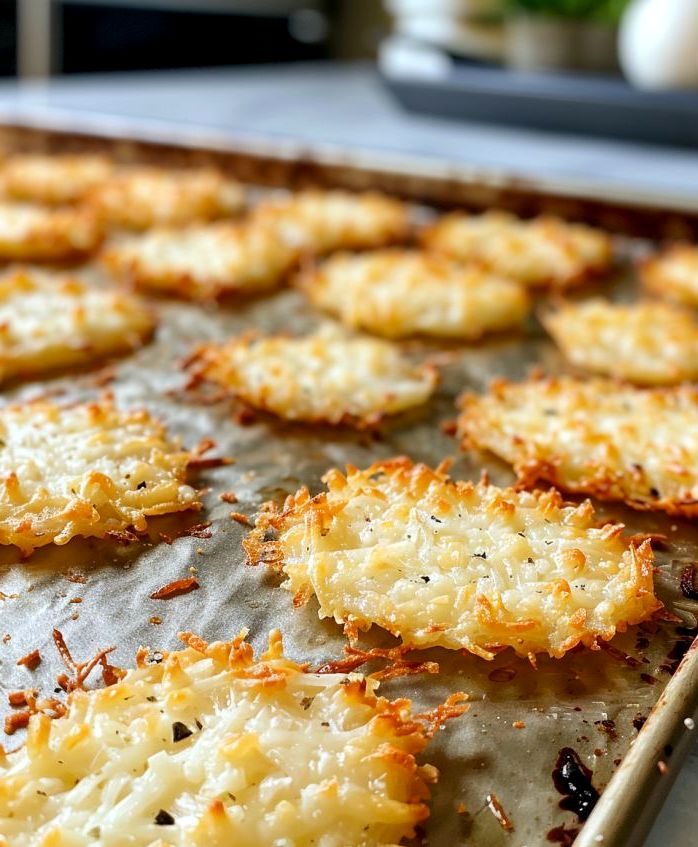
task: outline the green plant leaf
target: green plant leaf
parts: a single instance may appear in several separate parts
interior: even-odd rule
[[[512,12],[523,12],[570,19],[593,20],[614,24],[618,22],[624,10],[629,4],[630,0],[507,0],[508,9]]]

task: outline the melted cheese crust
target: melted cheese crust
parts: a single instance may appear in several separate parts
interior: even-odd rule
[[[438,374],[432,366],[413,366],[391,343],[380,340],[350,337],[333,325],[326,325],[312,335],[302,338],[275,336],[265,338],[247,337],[233,339],[222,345],[210,345],[199,350],[196,368],[202,377],[229,389],[251,406],[268,411],[288,420],[366,425],[375,424],[385,415],[394,414],[426,402],[436,385]]]
[[[298,260],[296,251],[281,241],[273,230],[259,225],[218,223],[191,227],[182,230],[170,229],[154,229],[144,235],[132,237],[104,251],[103,260],[107,268],[117,277],[143,288],[189,299],[214,299],[230,293],[254,293],[275,288]]]
[[[299,277],[297,283],[313,304],[336,316],[348,327],[367,330],[392,339],[417,335],[476,340],[487,332],[508,329],[520,325],[529,313],[529,300],[524,288],[516,283],[489,274],[475,267],[465,267],[449,259],[412,250],[388,249],[360,254],[336,254]]]
[[[145,411],[120,412],[107,401],[64,408],[44,402],[5,407],[0,412],[0,544],[17,546],[26,553],[46,544],[65,544],[75,536],[105,537],[132,528],[140,532],[146,529],[146,516],[200,508],[197,491],[185,484],[186,468],[192,457],[167,437],[164,427]]]
[[[17,376],[25,377],[38,375],[51,370],[89,362],[109,354],[128,351],[140,345],[152,331],[154,324],[152,316],[143,303],[131,296],[87,286],[78,279],[34,270],[17,270],[0,277],[0,381]]]
[[[243,208],[245,201],[244,189],[236,181],[225,178],[220,172],[212,169],[184,170],[177,171],[148,167],[123,168],[91,193],[98,209],[109,225],[136,230],[142,230],[155,226],[180,226],[197,221],[209,221],[235,214]]]
[[[16,200],[57,205],[79,201],[85,198],[89,191],[107,179],[112,171],[113,165],[107,157],[94,155],[16,155],[7,160],[0,173],[0,182],[7,197]]]
[[[85,256],[95,251],[103,239],[103,228],[95,211],[86,205],[53,209],[19,203],[0,202],[0,260],[33,261],[49,261]]]
[[[323,617],[331,617],[353,629],[379,625],[412,646],[464,649],[490,660],[498,648],[509,647],[524,656],[544,651],[557,658],[580,643],[589,646],[649,617],[660,605],[653,594],[652,571],[653,554],[647,542],[637,550],[622,539],[622,525],[597,526],[589,501],[577,507],[565,505],[556,490],[532,493],[450,480],[440,468],[434,471],[403,458],[374,464],[364,472],[350,466],[346,476],[334,469],[323,477],[328,489],[312,499],[306,488],[288,498],[281,512],[268,503],[246,545],[251,563],[263,562],[282,569],[297,603],[315,594]],[[270,531],[279,537],[267,542]]]
[[[567,358],[572,364],[589,371],[622,379],[641,385],[669,385],[698,378],[698,325],[690,312],[656,302],[639,302],[628,305],[614,304],[600,298],[594,298],[581,303],[565,304],[543,316],[543,323]]]
[[[510,462],[521,479],[528,483],[543,478],[568,491],[592,494],[602,499],[624,501],[635,508],[657,510],[689,516],[698,516],[698,390],[688,386],[660,389],[640,389],[601,379],[584,380],[562,377],[557,379],[531,380],[521,383],[497,382],[486,396],[464,396],[460,426],[465,445],[488,449]]]
[[[688,244],[677,244],[646,260],[641,266],[641,275],[645,287],[655,295],[694,307],[698,305],[698,247]]]
[[[556,218],[541,217],[527,222],[505,212],[491,211],[479,216],[456,213],[445,216],[424,231],[422,235],[423,245],[429,249],[445,253],[461,261],[481,263],[488,270],[532,287],[545,286],[568,287],[582,282],[592,275],[606,270],[612,262],[612,246],[610,238],[605,232],[580,224],[571,224]]]
[[[253,220],[266,226],[271,226],[281,239],[303,252],[322,253],[340,249],[364,249],[375,248],[405,240],[409,234],[409,215],[407,206],[402,202],[378,193],[370,192],[359,194],[341,191],[327,191],[311,190],[296,193],[287,198],[264,202],[253,212]]]
[[[188,633],[180,635],[191,647],[167,654],[161,663],[150,663],[144,658],[117,683],[104,689],[70,694],[68,715],[54,720],[39,714],[31,718],[26,745],[0,762],[0,844],[9,847],[70,847],[87,844],[108,847],[163,845],[186,847],[257,847],[268,844],[289,847],[387,847],[414,835],[414,826],[428,816],[428,783],[438,776],[433,766],[418,766],[415,757],[425,747],[429,733],[418,717],[410,715],[410,700],[389,701],[376,696],[377,681],[357,674],[315,674],[283,656],[280,635],[272,633],[269,650],[256,662],[243,634],[231,643],[208,643]],[[451,714],[465,711],[458,705]]]

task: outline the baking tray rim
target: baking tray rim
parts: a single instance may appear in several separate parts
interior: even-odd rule
[[[555,197],[675,213],[698,214],[698,196],[648,189],[566,176],[524,175],[508,169],[468,164],[425,154],[412,154],[372,148],[350,147],[324,142],[311,143],[298,141],[290,137],[233,132],[199,125],[176,124],[165,120],[137,118],[108,114],[91,114],[65,109],[24,104],[19,106],[0,105],[0,128],[50,133],[60,136],[82,137],[105,142],[130,141],[145,145],[174,147],[218,154],[233,154],[288,163],[307,162],[321,169],[343,167],[354,170],[389,173],[396,178],[418,177],[475,187],[537,193]]]

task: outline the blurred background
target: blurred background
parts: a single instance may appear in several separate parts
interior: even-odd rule
[[[37,75],[239,65],[373,56],[389,24],[381,3],[374,0],[15,0],[0,0],[1,16],[0,68],[3,74]]]
[[[698,101],[690,89],[698,88],[698,0],[304,0],[0,0],[0,74],[25,78],[142,70],[236,66],[336,60],[377,60],[382,79],[406,109],[469,120],[526,125],[540,128],[692,145],[698,143]],[[667,121],[648,120],[660,108]]]
[[[652,48],[648,41],[673,35],[674,47],[681,54],[687,28],[695,30],[698,8],[695,0],[441,0],[204,0],[0,0],[0,71],[5,75],[64,74],[330,59],[371,58],[381,53],[385,61],[416,61],[419,46],[443,55],[468,61],[498,63],[525,70],[560,69],[606,73],[619,71],[618,28],[624,18],[644,18],[633,28],[642,30],[644,49]],[[697,73],[698,57],[693,43],[692,65],[682,79],[674,66],[674,83],[687,83]],[[636,76],[632,46],[621,45],[626,73]]]

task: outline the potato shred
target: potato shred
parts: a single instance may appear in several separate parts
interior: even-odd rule
[[[398,348],[386,341],[349,336],[335,326],[325,325],[314,333],[302,338],[248,336],[234,339],[219,345],[208,345],[200,349],[192,365],[197,376],[215,383],[230,391],[252,407],[269,411],[285,419],[365,426],[377,423],[383,417],[425,403],[435,387],[438,377],[436,369],[430,365],[415,366],[402,356]]]
[[[409,700],[390,701],[376,695],[377,680],[354,673],[315,673],[285,657],[277,630],[270,635],[269,648],[257,661],[243,633],[231,642],[208,643],[188,632],[179,635],[188,647],[152,662],[142,649],[136,667],[107,689],[72,692],[66,716],[53,719],[38,713],[30,719],[26,746],[0,759],[0,846],[19,847],[97,843],[107,847],[165,844],[186,847],[256,847],[267,844],[375,847],[397,843],[415,834],[415,826],[428,816],[429,783],[439,777],[435,767],[415,761],[442,722],[465,712],[464,695],[456,693],[432,713],[412,715]]]
[[[152,332],[154,321],[152,314],[140,300],[121,292],[89,286],[74,277],[27,269],[19,269],[0,276],[0,381],[13,377],[33,377],[55,369],[92,362],[110,354],[126,352],[139,346]]]
[[[9,199],[55,205],[73,203],[85,199],[89,192],[109,177],[112,172],[113,165],[107,157],[96,155],[43,155],[27,154],[11,156],[0,170],[0,185],[5,196]]]
[[[81,258],[93,253],[100,245],[104,234],[101,222],[94,210],[87,204],[53,208],[44,207],[21,203],[0,202],[0,261],[54,261]]]
[[[402,338],[416,335],[476,340],[488,332],[516,328],[523,322],[529,312],[529,298],[521,285],[472,267],[465,267],[447,258],[429,255],[415,250],[387,249],[359,254],[336,254],[298,277],[297,284],[313,304],[335,316],[350,328],[361,329],[390,338]]]
[[[693,386],[641,389],[602,379],[581,380],[570,377],[534,379],[519,383],[498,380],[484,396],[466,395],[462,400],[462,413],[458,422],[465,447],[486,448],[512,464],[524,485],[542,478],[567,491],[590,494],[605,500],[623,501],[634,508],[661,511],[689,517],[698,515],[698,392]]]
[[[646,301],[630,304],[615,304],[600,298],[593,298],[580,303],[566,303],[544,314],[543,323],[568,360],[575,366],[596,373],[626,380],[641,385],[669,385],[698,378],[698,324],[691,313],[685,310],[660,303]]]
[[[305,487],[289,497],[281,510],[267,503],[246,543],[250,564],[262,562],[282,571],[298,605],[314,595],[318,599],[320,617],[332,617],[352,633],[375,624],[398,636],[408,647],[464,649],[488,660],[506,646],[529,658],[542,651],[558,658],[580,643],[590,647],[651,616],[661,605],[654,596],[652,576],[653,553],[647,541],[637,548],[623,537],[622,525],[599,526],[589,501],[577,506],[566,504],[555,490],[531,493],[499,488],[487,483],[453,482],[442,467],[435,470],[402,458],[374,464],[363,472],[350,466],[345,474],[333,469],[322,478],[328,488],[313,498]]]
[[[693,307],[698,306],[698,246],[680,243],[671,246],[659,253],[646,259],[641,266],[641,276],[646,289],[654,295]]]
[[[155,228],[143,235],[131,237],[106,249],[101,256],[105,266],[118,279],[144,289],[181,298],[207,300],[219,298],[227,294],[256,294],[277,287],[297,261],[297,251],[279,239],[277,233],[271,228],[245,223],[220,222],[183,228]]]
[[[308,190],[264,202],[253,211],[252,224],[272,228],[279,238],[303,253],[320,254],[339,249],[355,250],[376,248],[403,241],[408,237],[410,229],[408,207],[400,201],[376,192],[354,193],[343,191]]]
[[[145,288],[192,299],[210,299],[237,292],[255,294],[278,286],[304,254],[321,253],[340,248],[370,248],[399,240],[408,234],[407,211],[404,204],[380,194],[310,191],[263,203],[240,223],[223,223],[194,226],[181,230],[170,227],[156,228],[141,237],[129,239],[106,250],[103,256],[106,266],[115,276]]]
[[[0,411],[0,544],[18,546],[25,555],[46,544],[64,544],[76,536],[120,538],[126,530],[145,531],[148,516],[201,508],[197,492],[185,483],[187,466],[195,457],[168,438],[164,427],[145,411],[119,412],[108,399],[98,403],[62,407],[46,402],[9,406]]]
[[[576,285],[609,268],[612,261],[612,246],[610,237],[601,230],[551,217],[541,217],[528,221],[500,211],[491,211],[481,215],[454,213],[441,218],[422,232],[422,243],[427,249],[445,253],[461,261],[478,263],[490,271],[512,279],[531,287],[550,286],[564,288]]]
[[[155,226],[181,226],[198,221],[209,221],[234,215],[244,207],[245,193],[241,185],[213,169],[186,169],[172,170],[141,166],[120,169],[91,192],[90,199],[96,206],[99,213],[109,226],[135,230],[142,230]]]

